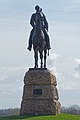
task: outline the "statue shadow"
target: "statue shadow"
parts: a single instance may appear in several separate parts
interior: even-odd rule
[[[35,117],[35,115],[17,115],[19,116],[14,116],[14,119],[17,120],[22,119]]]
[[[13,115],[15,116],[10,116],[0,117],[0,120],[16,120],[24,119],[31,118],[39,116],[40,115]],[[3,119],[1,119],[1,118],[2,118]]]

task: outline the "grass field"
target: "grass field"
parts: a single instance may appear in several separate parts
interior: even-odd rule
[[[2,117],[0,117],[0,120],[80,120],[80,115],[75,115],[65,114],[61,114],[59,115],[53,116],[53,115],[39,116],[30,116],[32,115],[28,116],[18,116],[20,115],[16,116]]]

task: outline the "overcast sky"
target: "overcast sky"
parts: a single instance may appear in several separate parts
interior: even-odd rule
[[[0,0],[0,108],[20,107],[21,99],[22,101],[23,86],[23,82],[24,76],[26,72],[29,68],[34,66],[34,64],[33,51],[30,52],[26,49],[28,45],[28,40],[31,28],[29,21],[31,16],[35,11],[34,7],[38,4],[43,9],[43,13],[45,14],[49,24],[49,33],[51,44],[51,48],[50,55],[47,60],[47,68],[53,71],[54,71],[55,74],[57,78],[60,101],[63,107],[64,106],[74,105],[75,104],[80,105],[80,0]]]

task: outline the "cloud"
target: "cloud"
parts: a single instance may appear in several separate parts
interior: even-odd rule
[[[74,77],[77,78],[79,77],[80,79],[80,58],[73,58],[73,62],[75,66],[74,69],[75,70]]]
[[[59,69],[58,62],[61,62],[57,60],[59,60],[59,56],[62,56],[60,55],[56,55],[56,58],[55,56],[54,58],[55,55],[52,54],[52,55],[49,62],[50,62],[50,66],[49,66],[52,71],[55,72],[55,75],[57,79],[58,85],[58,89],[63,91],[66,90],[80,90],[80,74],[79,76],[80,72],[80,59],[73,59],[72,57],[71,61],[69,60],[65,61],[69,63],[68,65],[71,65],[70,67],[71,67],[69,71],[69,66],[68,67],[68,72],[66,69],[67,75],[64,70],[62,73],[62,70],[64,68],[61,68],[61,65]],[[62,66],[64,66],[64,62],[62,63],[61,61]],[[70,72],[71,69],[73,71]],[[60,58],[63,59],[63,57]]]
[[[23,81],[24,74],[27,69],[26,66],[21,66],[19,67],[5,67],[0,69],[0,94],[3,94],[3,92],[7,91],[5,92],[9,92],[12,93],[10,92],[14,93],[12,92],[22,91]]]
[[[64,82],[64,86],[65,84],[64,89],[73,90],[80,90],[80,80],[78,79],[74,79],[70,80],[66,80],[66,82]],[[66,86],[66,87],[65,88],[65,86]]]
[[[58,57],[60,57],[60,55],[55,53],[51,53],[47,61],[48,68],[56,74],[56,77],[58,75],[56,63]]]
[[[9,77],[7,76],[1,76],[0,79],[0,81],[2,81],[6,79],[7,78]]]
[[[22,71],[27,69],[27,67],[25,66],[18,66],[16,67],[6,67],[0,68],[0,76],[7,75],[14,74],[14,72]]]
[[[76,89],[75,82],[74,80],[73,82],[73,78],[72,80],[70,75],[69,78],[66,76],[65,71],[64,73],[60,71],[62,69],[59,69],[57,64],[58,64],[59,57],[61,56],[61,55],[54,53],[55,54],[51,53],[50,57],[48,59],[48,66],[51,71],[55,74],[58,84],[58,89],[61,90],[69,90]],[[63,64],[64,66],[64,63],[60,63]],[[63,57],[60,58],[63,59]]]
[[[79,76],[80,72],[80,59],[72,58],[71,59],[71,60],[67,58],[68,59],[63,59],[65,58],[61,55],[57,54],[53,53],[55,54],[52,53],[48,60],[48,66],[51,71],[53,71],[54,75],[55,74],[58,84],[58,89],[62,91],[67,90],[71,90],[69,91],[74,90],[80,90],[80,74]],[[61,62],[61,66],[60,67],[59,62]],[[64,63],[65,60],[66,65]],[[65,66],[67,65],[67,67]],[[64,65],[64,69],[63,67]]]
[[[80,73],[80,64],[78,64],[78,65],[75,69],[76,71]]]
[[[58,79],[57,77],[58,81],[58,86],[59,90],[63,90],[61,91],[68,90],[80,90],[80,78],[78,77],[73,76],[73,74],[71,74],[68,78],[65,74],[61,73],[62,74],[58,73]],[[77,76],[77,75],[76,74],[76,76]]]
[[[49,57],[47,62],[48,66],[53,67],[54,63],[55,65],[56,63],[57,58],[61,55],[59,55],[55,53],[51,53]]]
[[[80,64],[80,59],[78,58],[74,58],[73,61],[74,63],[79,64]]]
[[[63,8],[65,13],[69,13],[69,14],[73,12],[76,12],[80,10],[79,8],[80,6],[80,2],[78,1],[74,1],[72,2],[67,2],[69,3],[61,8]]]
[[[20,102],[22,98],[23,91],[23,87],[24,81],[23,83],[24,77],[24,73],[25,73],[27,69],[26,66],[18,66],[16,67],[5,67],[0,69],[0,77],[1,75],[0,80],[0,107],[1,105],[3,109],[4,106],[4,108],[8,107],[7,108],[11,106],[11,107],[15,106],[14,107],[18,106],[16,107],[20,107]]]
[[[59,89],[62,90],[80,90],[80,59],[75,58],[71,58],[72,64],[74,69],[73,73],[68,76],[65,75],[65,72],[64,74],[60,74],[58,75],[59,83]],[[61,81],[61,79],[62,79],[62,80]]]

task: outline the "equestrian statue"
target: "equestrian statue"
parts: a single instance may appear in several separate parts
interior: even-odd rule
[[[31,18],[30,23],[33,28],[30,33],[29,41],[28,50],[31,51],[32,47],[33,44],[34,56],[35,60],[35,64],[34,68],[38,68],[38,53],[40,53],[41,66],[39,67],[44,68],[46,68],[46,64],[47,52],[48,50],[48,56],[49,54],[49,50],[51,49],[50,44],[50,42],[48,32],[48,23],[45,16],[42,11],[42,7],[41,9],[37,4],[35,7],[36,13],[32,14]],[[43,56],[44,58],[44,65],[43,62]]]

